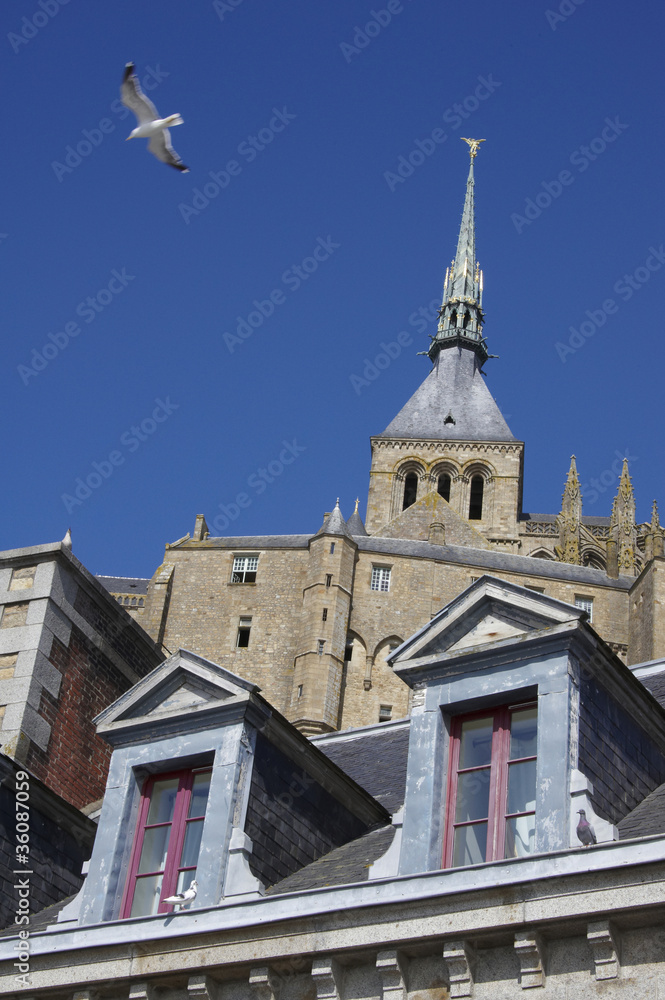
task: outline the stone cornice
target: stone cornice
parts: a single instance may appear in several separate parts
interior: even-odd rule
[[[387,438],[378,436],[369,438],[372,447],[403,450],[416,448],[420,450],[437,451],[444,449],[451,452],[460,452],[472,449],[480,453],[491,454],[522,454],[525,445],[522,441],[508,442],[453,441],[442,439],[417,439]]]

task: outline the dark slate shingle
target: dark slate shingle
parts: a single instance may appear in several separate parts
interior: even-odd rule
[[[267,894],[273,895],[328,886],[349,884],[367,881],[370,865],[385,853],[392,843],[395,829],[391,824],[368,832],[359,838],[330,852],[311,864],[289,876],[268,889]]]
[[[409,725],[397,728],[388,725],[371,729],[365,734],[349,739],[324,738],[316,741],[316,745],[336,764],[376,799],[393,815],[404,803],[409,734]]]

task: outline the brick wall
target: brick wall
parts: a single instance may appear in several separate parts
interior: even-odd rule
[[[360,836],[368,828],[260,734],[257,739],[245,831],[253,842],[253,852],[249,860],[251,871],[267,886],[272,885],[325,854],[333,848]]]
[[[28,753],[27,766],[36,776],[75,807],[80,808],[101,798],[104,793],[111,750],[96,734],[92,719],[131,686],[126,677],[77,628],[73,627],[67,648],[57,638],[53,639],[48,661],[63,675],[57,699],[42,689],[38,712],[52,727],[47,751],[32,744]]]
[[[579,769],[592,781],[594,788],[593,802],[600,815],[616,823],[630,812],[655,788],[665,781],[665,756],[633,719],[596,681],[583,671],[580,682]]]

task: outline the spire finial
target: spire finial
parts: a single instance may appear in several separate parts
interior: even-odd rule
[[[476,139],[461,137],[462,141],[464,141],[469,145],[470,151],[470,156],[471,160],[475,159],[480,143],[486,141],[485,139]]]
[[[460,227],[455,258],[446,274],[438,329],[428,352],[430,358],[434,363],[442,349],[461,346],[471,349],[479,356],[481,366],[488,356],[482,330],[484,319],[482,308],[482,273],[476,260],[475,239],[474,169],[473,164],[480,143],[486,140],[465,138],[470,150],[470,163],[464,205]]]
[[[358,511],[359,502],[359,498],[356,498],[355,502],[355,506],[354,513],[357,513]]]

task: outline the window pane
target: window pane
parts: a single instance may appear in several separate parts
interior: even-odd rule
[[[179,783],[179,778],[157,780],[152,787],[151,802],[147,820],[147,825],[172,821],[174,806]]]
[[[535,815],[529,815],[506,820],[505,847],[504,857],[521,857],[533,853],[535,849]]]
[[[179,872],[177,884],[175,892],[181,893],[189,889],[191,882],[196,879],[196,869],[189,869],[191,870]]]
[[[463,723],[461,729],[459,768],[460,770],[471,767],[490,764],[491,756],[493,724],[493,716],[485,718],[470,720]]]
[[[157,875],[137,879],[134,894],[131,912],[130,916],[143,916],[157,913],[160,898],[163,875]]]
[[[486,857],[487,823],[458,828],[455,832],[453,859],[452,863],[454,867],[485,862]]]
[[[196,865],[199,853],[203,824],[203,820],[196,820],[188,823],[186,830],[181,859],[179,867],[190,867]]]
[[[490,768],[458,776],[455,822],[460,822],[487,818],[489,810]]]
[[[511,719],[510,759],[521,758],[531,756],[536,756],[537,748],[537,708],[534,707],[513,712]]]
[[[188,814],[188,818],[200,816],[204,816],[208,797],[211,777],[211,773],[203,773],[195,775],[194,779]]]
[[[145,831],[138,873],[154,872],[163,871],[165,866],[168,839],[171,831],[171,824],[163,826],[155,827]]]
[[[537,762],[533,760],[509,765],[508,782],[507,814],[530,811],[535,809],[536,773],[536,766]]]

